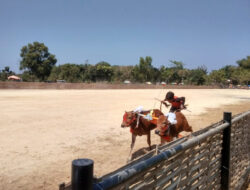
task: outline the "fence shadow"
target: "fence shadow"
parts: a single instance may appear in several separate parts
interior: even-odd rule
[[[149,147],[143,147],[133,153],[132,154],[132,161],[141,157],[142,156],[143,156],[151,151],[156,149],[156,144],[155,144],[151,146],[151,150],[149,150]]]

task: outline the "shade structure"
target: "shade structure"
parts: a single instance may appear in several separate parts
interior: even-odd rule
[[[12,75],[8,77],[8,80],[19,80],[17,81],[21,80],[21,78],[17,76],[13,75]]]

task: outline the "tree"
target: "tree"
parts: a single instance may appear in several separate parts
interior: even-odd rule
[[[48,79],[52,81],[60,80],[64,80],[68,82],[79,82],[81,81],[80,72],[80,67],[79,65],[67,63],[68,64],[64,64],[57,67],[53,67],[53,68],[50,75]]]
[[[20,57],[21,55],[22,59],[20,63],[20,69],[28,71],[31,75],[35,75],[40,81],[43,81],[49,76],[53,66],[55,65],[57,61],[55,57],[55,55],[49,53],[48,48],[42,43],[37,42],[33,42],[33,44],[28,44],[27,46],[23,46],[21,50]]]
[[[131,80],[132,78],[132,73],[131,75],[133,68],[133,66],[120,66],[116,65],[112,67],[114,71],[114,75],[113,76],[112,81],[119,82],[117,81],[122,82],[126,80]]]
[[[152,70],[152,79],[150,79],[154,82],[161,81],[161,72],[158,70],[160,69],[154,68]]]
[[[59,76],[61,71],[61,67],[62,65],[57,66],[59,67],[55,66],[53,67],[50,73],[50,76],[48,78],[49,81],[54,81],[54,82],[59,79],[60,79]]]
[[[9,66],[5,66],[4,70],[1,71],[3,72],[10,73],[10,69]]]
[[[0,80],[2,81],[6,81],[8,78],[8,76],[16,74],[12,71],[11,71],[9,67],[8,66],[4,66],[6,67],[0,72]]]
[[[196,69],[194,69],[190,71],[190,74],[189,79],[191,82],[192,83],[198,85],[203,85],[206,81],[206,71],[207,73],[206,69],[203,68],[205,67],[199,67]]]
[[[140,82],[152,81],[153,77],[154,79],[155,71],[152,65],[152,58],[150,56],[146,56],[145,59],[142,57],[140,57],[140,61],[138,66],[137,64],[132,71],[132,75],[134,80]]]
[[[227,79],[231,79],[231,77],[233,73],[237,68],[234,66],[230,65],[226,65],[226,66],[220,69],[221,71],[222,69],[225,73],[226,80]]]
[[[202,71],[202,72],[205,76],[207,73],[207,67],[205,65],[201,65],[200,67],[199,65],[197,69],[201,71]]]
[[[184,64],[180,61],[176,61],[170,60],[171,64],[171,67],[167,68],[163,67],[160,68],[161,76],[161,80],[166,81],[168,83],[174,82],[178,83],[183,82],[183,80],[187,75],[186,69],[184,69]]]
[[[213,82],[217,84],[224,84],[226,81],[226,74],[224,70],[220,69],[221,70],[214,70],[210,73],[209,77],[211,80]]]
[[[173,69],[167,68],[165,66],[161,66],[160,71],[160,80],[165,82],[168,83],[172,82],[173,74],[173,72],[174,74]]]
[[[80,65],[80,76],[82,81],[85,82],[96,82],[96,67],[93,65],[87,63],[83,65]]]
[[[238,68],[233,72],[232,76],[232,80],[237,81],[237,84],[244,84],[248,85],[250,80],[250,70],[248,69],[244,69],[240,67]]]
[[[108,81],[110,82],[112,77],[114,73],[113,69],[109,63],[103,61],[98,63],[97,63],[95,67],[96,67],[96,79],[99,81]]]
[[[177,72],[177,74],[181,77],[181,81],[183,84],[184,80],[186,80],[189,74],[189,70],[185,69],[182,69]]]
[[[245,59],[238,60],[237,63],[239,66],[240,67],[244,69],[250,69],[250,56],[246,56],[248,57]]]
[[[182,70],[184,68],[184,64],[180,61],[176,61],[170,60],[170,61],[172,64],[173,65],[172,68],[175,68],[177,70]]]
[[[36,76],[32,74],[28,71],[24,71],[21,76],[23,81],[26,82],[38,81],[39,80]]]

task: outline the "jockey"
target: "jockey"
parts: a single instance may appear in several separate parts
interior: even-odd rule
[[[178,110],[184,109],[186,108],[184,104],[185,104],[185,97],[179,97],[175,96],[173,92],[169,91],[166,95],[165,99],[161,102],[167,107],[169,106],[165,101],[169,102],[171,105],[170,111],[164,116],[167,116],[169,121],[171,124],[175,124],[177,123],[175,114],[174,112]]]

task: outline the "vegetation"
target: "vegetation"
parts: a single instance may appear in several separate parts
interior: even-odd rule
[[[48,49],[43,43],[35,42],[33,44],[29,44],[26,46],[22,47],[20,57],[21,55],[22,59],[20,63],[20,70],[25,70],[27,74],[34,75],[39,81],[43,81],[47,79],[48,75],[49,76],[53,66],[55,65],[57,61],[55,57],[55,55],[49,53]]]
[[[150,56],[146,56],[146,58],[140,57],[140,60],[139,65],[135,65],[131,73],[132,75],[132,80],[135,82],[142,82],[153,81],[153,82],[157,81],[157,69],[152,66],[152,58]]]
[[[12,71],[10,69],[7,65],[1,72],[0,70],[0,81],[6,81],[9,75],[10,76],[16,74]]]
[[[152,63],[153,61],[152,57],[148,56],[144,58],[140,57],[139,63],[134,66],[127,66],[111,65],[110,63],[103,61],[93,65],[87,63],[85,64],[80,64],[68,63],[57,66],[55,65],[57,61],[54,55],[49,53],[48,48],[43,43],[35,42],[33,44],[29,44],[21,48],[21,54],[20,69],[23,70],[21,77],[24,81],[45,81],[54,82],[61,80],[68,82],[107,82],[120,83],[126,80],[137,83],[153,82],[154,83],[161,82],[181,84],[204,85],[221,85],[223,86],[231,84],[236,85],[240,84],[242,85],[246,85],[250,84],[250,55],[243,59],[236,61],[237,65],[236,66],[228,65],[218,70],[214,70],[208,74],[206,66],[202,65],[194,69],[188,69],[184,67],[184,62],[173,60],[170,61],[170,66],[162,66],[159,68],[155,68]],[[7,77],[14,74],[7,65],[0,73],[0,80],[3,81],[7,80]]]

